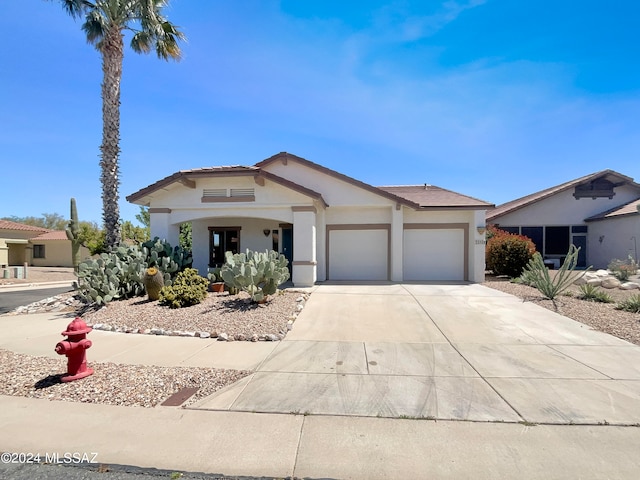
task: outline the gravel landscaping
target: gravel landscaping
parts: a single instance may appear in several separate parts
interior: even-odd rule
[[[66,372],[66,358],[57,359],[24,355],[0,349],[0,394],[48,399],[124,406],[155,407],[182,388],[195,387],[199,389],[184,405],[189,405],[246,376],[252,372],[225,369],[184,367],[169,367],[126,365],[110,363],[89,362],[89,366],[94,369],[94,374],[83,379],[67,383],[60,383],[60,376]]]
[[[95,328],[136,333],[200,336],[206,338],[212,337],[227,341],[240,341],[279,340],[283,338],[295,319],[298,312],[303,308],[308,295],[304,293],[281,290],[264,304],[251,303],[249,296],[242,292],[236,295],[209,293],[203,303],[185,308],[175,309],[160,305],[158,301],[151,302],[143,297],[111,302],[105,307],[84,312],[82,318]]]
[[[308,294],[294,291],[281,291],[262,305],[252,304],[246,294],[234,295],[210,293],[201,304],[180,309],[171,309],[142,297],[112,302],[101,308],[87,308],[75,299],[72,293],[60,295],[16,310],[9,314],[23,314],[47,311],[77,313],[89,324],[114,331],[147,333],[175,335],[180,334],[205,337],[216,337],[220,340],[235,341],[279,340],[283,337],[308,298]],[[66,372],[66,358],[34,357],[0,349],[0,394],[89,403],[97,403],[124,406],[155,407],[183,388],[198,388],[197,393],[183,405],[188,405],[242,378],[252,372],[226,369],[187,367],[165,367],[89,362],[89,366],[95,370],[94,374],[81,380],[65,383],[60,382],[61,375]]]

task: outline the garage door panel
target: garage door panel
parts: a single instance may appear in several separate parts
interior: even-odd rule
[[[403,272],[404,280],[411,281],[433,281],[445,280],[460,281],[464,280],[464,261],[465,255],[464,230],[460,229],[408,229],[404,231],[403,248]]]
[[[332,230],[329,234],[329,280],[388,280],[388,230]]]

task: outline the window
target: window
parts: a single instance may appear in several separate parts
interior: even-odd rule
[[[222,266],[225,260],[225,254],[228,250],[234,254],[239,252],[239,245],[240,227],[209,227],[210,237],[210,249],[209,267],[212,268]]]
[[[568,226],[547,226],[545,230],[545,255],[566,255],[569,249],[570,243],[570,230]]]
[[[518,227],[504,226],[506,227],[500,226],[497,228],[508,233],[515,234],[517,235],[520,234],[520,228]]]
[[[33,258],[44,259],[45,257],[45,245],[37,244],[33,246]]]
[[[523,235],[531,239],[535,245],[537,251],[543,254],[543,229],[542,225],[537,227],[522,227],[521,231]]]

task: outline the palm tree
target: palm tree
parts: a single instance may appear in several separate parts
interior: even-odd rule
[[[162,15],[162,9],[168,4],[168,0],[60,0],[67,13],[75,18],[85,17],[82,27],[88,42],[96,46],[102,57],[103,80],[101,93],[102,97],[103,133],[100,159],[104,226],[106,233],[106,247],[118,246],[121,239],[121,229],[118,204],[120,136],[120,88],[124,51],[124,30],[132,31],[131,48],[138,53],[148,53],[154,49],[159,58],[166,60],[179,60],[181,53],[177,40],[184,40],[184,35]]]

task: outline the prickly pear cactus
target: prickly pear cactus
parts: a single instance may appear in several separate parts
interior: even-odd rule
[[[161,290],[164,286],[164,277],[162,273],[158,268],[154,267],[150,267],[145,271],[144,282],[144,286],[150,301],[155,301],[159,299],[159,295]]]
[[[140,249],[138,246],[118,246],[94,259],[88,259],[79,264],[77,288],[80,295],[87,301],[101,304],[105,304],[112,300],[144,295],[146,290],[144,285],[146,270],[150,267],[155,267],[162,278],[164,286],[170,286],[174,278],[192,262],[191,254],[178,247],[172,248],[169,243],[160,240],[156,237],[153,241],[145,242]]]
[[[276,293],[278,286],[289,279],[288,261],[284,256],[275,251],[255,252],[247,249],[246,253],[234,254],[226,252],[226,262],[223,266],[220,273],[225,283],[232,288],[237,288],[247,292],[255,303],[266,301],[267,297]]]

